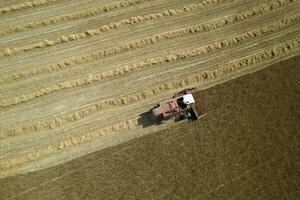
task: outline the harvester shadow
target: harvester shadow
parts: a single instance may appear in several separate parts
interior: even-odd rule
[[[153,115],[151,110],[147,112],[145,112],[140,114],[138,120],[138,125],[140,125],[144,128],[155,125],[159,125],[163,123],[163,121],[155,118]]]

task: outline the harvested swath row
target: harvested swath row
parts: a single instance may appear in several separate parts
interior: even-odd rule
[[[6,170],[13,167],[26,163],[42,158],[44,156],[49,155],[49,154],[58,152],[64,149],[74,147],[86,142],[90,141],[96,138],[103,136],[116,134],[120,134],[121,131],[131,130],[135,129],[138,125],[138,120],[137,118],[135,119],[130,119],[123,122],[118,123],[111,126],[82,135],[76,136],[70,138],[37,150],[28,154],[15,157],[11,158],[7,158],[0,160],[0,169],[2,170]]]
[[[271,48],[270,47],[262,50],[257,50],[260,51],[251,55],[223,65],[221,66],[217,66],[214,70],[210,70],[206,72],[202,72],[200,76],[199,75],[191,76],[187,77],[183,84],[188,84],[192,83],[196,80],[200,80],[203,76],[205,80],[208,79],[217,79],[226,76],[231,76],[231,74],[242,70],[255,69],[259,63],[262,63],[280,57],[285,58],[294,53],[299,53],[300,47],[300,37],[277,45]],[[267,66],[262,66],[265,67]],[[198,82],[200,81],[195,81]]]
[[[75,12],[68,14],[61,15],[44,19],[39,21],[31,22],[19,25],[0,31],[0,35],[4,35],[23,31],[28,30],[30,30],[44,26],[47,26],[67,21],[86,18],[95,16],[105,12],[107,12],[126,7],[148,1],[154,1],[152,0],[126,0],[122,1],[105,6],[96,6],[93,8],[88,9]]]
[[[138,102],[150,97],[160,94],[169,90],[174,90],[189,85],[202,83],[205,81],[210,81],[217,78],[221,75],[230,75],[234,72],[241,69],[245,69],[259,63],[259,62],[283,55],[287,56],[291,52],[299,51],[300,39],[296,39],[275,46],[271,48],[264,49],[257,53],[248,57],[225,65],[217,66],[217,69],[212,69],[204,70],[198,74],[184,78],[178,81],[168,82],[145,89],[124,95],[120,95],[93,103],[64,114],[51,118],[34,122],[24,123],[16,126],[12,129],[6,130],[0,132],[0,139],[16,136],[20,134],[25,134],[29,132],[34,132],[42,130],[49,130],[60,127],[64,125],[76,122],[85,118],[94,113],[116,107],[123,106]]]
[[[274,2],[255,7],[254,8],[242,13],[233,14],[213,21],[193,26],[171,31],[157,34],[140,39],[129,42],[109,48],[102,49],[97,51],[80,56],[73,57],[52,65],[46,67],[16,71],[11,74],[5,74],[0,77],[0,83],[8,83],[12,81],[26,78],[31,77],[36,75],[45,74],[53,72],[59,71],[73,67],[77,65],[90,62],[101,59],[105,57],[113,55],[127,51],[145,47],[154,44],[158,43],[162,41],[167,40],[183,37],[187,35],[196,34],[210,31],[230,25],[230,24],[244,20],[250,17],[252,17],[269,12],[284,5],[286,5],[287,1],[292,2],[295,0],[276,0]],[[68,41],[76,39],[75,35],[73,38],[66,38]],[[285,2],[283,3],[277,3],[279,2]],[[45,46],[44,44],[41,46]]]
[[[64,43],[89,37],[99,35],[105,32],[120,28],[120,27],[155,20],[170,16],[174,16],[179,14],[193,12],[220,2],[229,1],[227,0],[206,0],[202,2],[197,4],[190,4],[179,9],[169,9],[158,13],[154,13],[142,16],[135,16],[105,25],[101,26],[100,28],[88,30],[82,32],[70,34],[65,36],[62,36],[56,39],[44,39],[46,40],[19,47],[15,47],[7,48],[2,51],[2,56],[10,56],[19,52],[32,50],[33,49],[46,47]],[[30,25],[23,25],[25,26],[32,27],[31,23]],[[134,0],[136,3],[142,0]],[[1,36],[1,31],[0,34]]]
[[[54,3],[63,0],[32,0],[34,1],[29,1],[22,3],[14,5],[8,6],[9,7],[0,8],[0,15],[1,15],[13,12],[20,10],[26,9],[43,5],[46,5]]]
[[[227,64],[216,66],[215,69],[209,69],[193,75],[185,77],[180,80],[169,81],[148,89],[142,90],[141,93],[146,93],[145,98],[151,93],[151,96],[160,94],[170,90],[175,90],[192,85],[194,86],[209,81],[221,80],[225,76],[240,72],[242,70],[256,69],[258,64],[275,59],[279,57],[286,57],[295,51],[299,51],[300,43],[300,39],[293,39],[295,40],[288,41],[272,47],[273,48],[267,48],[244,58],[239,59]],[[0,169],[5,170],[33,161],[40,159],[44,156],[70,148],[78,146],[82,144],[106,135],[125,133],[124,131],[132,130],[138,128],[137,117],[130,119],[103,129],[97,130],[73,137],[67,139],[40,149],[33,152],[15,156],[7,157],[0,160]]]
[[[33,92],[0,100],[0,107],[4,107],[9,106],[28,101],[32,99],[36,98],[52,93],[56,91],[60,91],[64,89],[77,87],[89,84],[93,82],[99,81],[103,79],[125,74],[131,72],[135,70],[154,65],[167,62],[171,62],[196,56],[205,54],[246,40],[252,38],[258,37],[264,34],[271,33],[276,31],[281,28],[285,27],[300,20],[300,14],[297,15],[286,17],[278,22],[272,24],[265,27],[253,29],[253,30],[237,35],[226,38],[226,39],[215,42],[208,45],[193,49],[182,52],[174,52],[168,53],[162,56],[152,58],[136,63],[129,65],[113,67],[115,69],[112,69],[99,73],[90,74],[79,78],[58,83],[54,85],[49,86],[46,88],[40,89]]]

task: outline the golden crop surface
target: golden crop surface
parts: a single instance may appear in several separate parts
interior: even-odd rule
[[[188,87],[195,87],[199,90],[204,90],[267,67],[300,54],[300,1],[296,0],[89,0],[31,0],[26,1],[16,0],[6,1],[0,0],[0,178],[8,177],[51,167],[91,153],[111,147],[164,129],[169,130],[178,125],[171,120],[160,125],[146,126],[140,123],[141,114],[150,110],[158,101],[171,97],[175,92]]]

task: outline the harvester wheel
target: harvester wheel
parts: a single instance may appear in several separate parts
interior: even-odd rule
[[[199,117],[196,109],[194,105],[193,105],[190,111],[191,115],[191,120],[197,120]]]

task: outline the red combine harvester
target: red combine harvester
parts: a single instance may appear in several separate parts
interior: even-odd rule
[[[197,119],[205,116],[205,113],[203,107],[203,99],[198,96],[200,95],[196,95],[196,96],[200,98],[195,99],[193,93],[194,88],[190,88],[177,93],[170,99],[160,102],[157,106],[152,109],[152,113],[154,117],[160,120],[165,120],[174,117],[179,120],[184,119],[190,119],[195,120]]]

